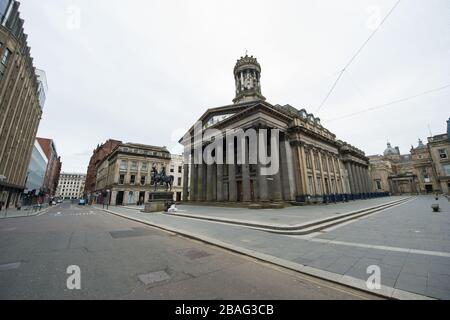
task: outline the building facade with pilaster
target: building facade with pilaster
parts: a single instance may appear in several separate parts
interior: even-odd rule
[[[33,147],[42,113],[46,88],[45,73],[35,69],[27,41],[27,36],[24,31],[24,20],[20,18],[19,2],[12,0],[1,0],[0,5],[0,201],[3,209],[17,205],[22,193],[26,188],[27,170],[31,158]]]
[[[450,186],[450,118],[447,122],[447,133],[436,135],[428,138],[425,145],[420,138],[416,147],[411,146],[409,154],[401,154],[398,147],[393,148],[390,142],[382,155],[378,155],[370,156],[370,173],[372,181],[373,192],[387,191],[393,194],[425,194],[438,193],[449,194]]]
[[[185,147],[184,180],[183,200],[201,202],[273,203],[292,202],[308,203],[313,202],[332,202],[363,198],[371,196],[371,182],[368,172],[369,161],[364,152],[345,142],[336,139],[335,135],[322,126],[320,119],[303,109],[299,110],[289,105],[274,105],[267,102],[261,91],[261,67],[256,58],[245,56],[238,60],[234,69],[236,95],[232,105],[208,109],[180,141]],[[278,168],[272,172],[267,171],[269,165],[260,159],[256,162],[248,160],[256,154],[278,155],[279,163]],[[215,157],[214,163],[208,164],[201,159],[204,152],[209,153]],[[222,148],[211,147],[213,140],[216,147],[222,144]],[[210,132],[215,132],[215,136],[210,136]]]
[[[95,195],[97,203],[108,203],[112,205],[129,205],[144,204],[149,198],[149,193],[155,190],[151,180],[151,171],[154,166],[160,172],[163,167],[166,169],[166,174],[169,175],[168,168],[171,158],[171,154],[165,147],[161,147],[132,143],[122,143],[117,145],[107,157],[97,165],[96,186],[93,194]],[[166,190],[160,185],[158,191]]]

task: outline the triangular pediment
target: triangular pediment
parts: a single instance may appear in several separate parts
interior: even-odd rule
[[[197,121],[202,123],[203,129],[212,128],[222,129],[234,122],[238,121],[247,117],[251,117],[257,114],[264,115],[269,118],[271,117],[286,124],[292,121],[292,116],[280,110],[269,103],[264,101],[253,101],[240,104],[236,104],[208,109]],[[193,125],[188,132],[192,135],[195,127]]]

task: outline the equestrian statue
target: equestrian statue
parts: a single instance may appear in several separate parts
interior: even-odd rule
[[[161,171],[159,174],[155,166],[152,169],[151,182],[154,186],[154,190],[156,193],[158,185],[165,185],[166,189],[166,192],[171,191],[173,184],[174,180],[174,176],[172,175],[167,176],[166,174],[165,167],[162,167]]]

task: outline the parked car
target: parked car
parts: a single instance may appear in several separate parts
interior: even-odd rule
[[[57,202],[59,204],[63,202],[62,199],[58,199]]]
[[[79,205],[86,205],[86,200],[84,199],[80,199],[79,201]]]

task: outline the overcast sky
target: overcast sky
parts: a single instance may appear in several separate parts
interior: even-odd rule
[[[287,104],[315,112],[341,70],[393,6],[397,0],[247,1],[180,0],[176,1],[120,0],[22,0],[21,11],[36,67],[47,71],[49,91],[38,135],[54,139],[63,162],[63,172],[85,172],[93,149],[108,138],[131,142],[165,146],[178,153],[177,140],[208,108],[231,104],[234,97],[233,68],[238,58],[248,52],[258,58],[262,68],[262,92],[270,104]],[[332,119],[450,84],[450,0],[403,0],[344,74],[334,92],[319,113],[323,125],[342,139],[364,150],[367,155],[382,153],[388,140],[406,154],[418,138],[426,139],[430,129],[433,134],[444,133],[450,113],[450,88],[359,115],[338,120]]]

